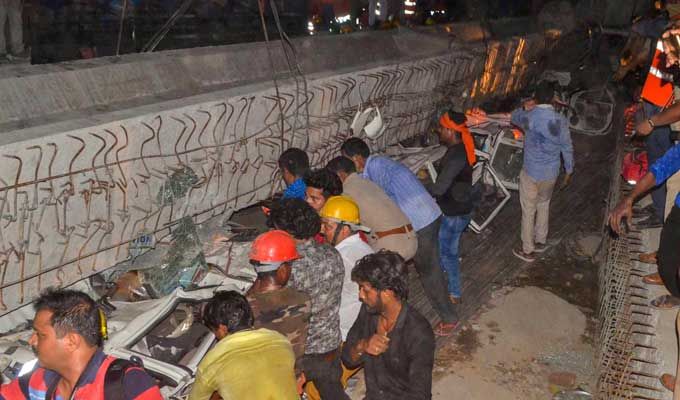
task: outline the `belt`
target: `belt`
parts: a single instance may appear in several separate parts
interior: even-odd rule
[[[403,226],[385,231],[380,232],[376,232],[374,233],[379,239],[382,238],[392,235],[399,234],[404,234],[413,231],[413,228],[411,224],[408,224]]]

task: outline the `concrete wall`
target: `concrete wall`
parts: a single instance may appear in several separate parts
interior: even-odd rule
[[[404,32],[309,38],[296,41],[297,60],[305,74],[278,80],[278,93],[271,80],[272,72],[265,43],[167,52],[31,68],[0,70],[0,314],[26,303],[48,285],[67,285],[128,258],[131,242],[142,234],[150,234],[159,239],[167,236],[180,217],[192,216],[197,223],[253,204],[281,188],[275,163],[282,150],[291,146],[305,147],[316,166],[334,156],[358,107],[379,104],[389,128],[373,146],[377,148],[426,132],[437,108],[445,104],[471,105],[475,101],[516,91],[536,74],[530,61],[535,54],[545,51],[546,41],[539,35],[470,47],[448,42],[447,38]],[[287,70],[280,44],[271,42],[270,52],[279,72]]]

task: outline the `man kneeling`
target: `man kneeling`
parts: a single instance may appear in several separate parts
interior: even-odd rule
[[[282,400],[299,399],[294,371],[295,357],[290,343],[282,334],[263,328],[253,330],[254,320],[252,310],[245,297],[234,291],[217,292],[204,308],[203,322],[215,335],[219,342],[206,355],[199,365],[195,382],[188,400],[208,400],[216,392],[223,399]]]
[[[408,286],[406,268],[403,258],[396,253],[389,251],[383,251],[368,255],[359,260],[352,271],[352,280],[359,285],[359,297],[363,305],[355,322],[348,334],[343,350],[343,362],[349,367],[364,366],[366,383],[366,400],[380,400],[405,399],[416,400],[431,399],[432,372],[434,359],[434,334],[427,320],[417,311],[406,303],[408,295]]]

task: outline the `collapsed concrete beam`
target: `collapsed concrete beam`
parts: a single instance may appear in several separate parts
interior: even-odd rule
[[[322,165],[337,152],[357,108],[378,104],[389,128],[373,145],[377,149],[426,132],[437,109],[444,105],[467,103],[515,92],[537,73],[531,59],[546,50],[546,41],[539,35],[511,39],[485,47],[462,48],[432,35],[378,33],[296,40],[295,44],[305,77],[295,74],[279,75],[275,88],[265,43],[125,56],[118,60],[108,59],[31,68],[14,78],[5,70],[0,81],[0,160],[0,313],[6,313],[29,301],[47,286],[66,286],[127,259],[131,245],[141,236],[165,237],[182,217],[191,216],[197,223],[251,205],[280,189],[276,161],[282,150],[291,146],[306,148],[314,165]],[[270,43],[275,69],[287,70],[280,43]]]

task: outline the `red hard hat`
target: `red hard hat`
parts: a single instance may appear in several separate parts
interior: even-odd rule
[[[272,230],[258,236],[252,244],[249,259],[264,263],[287,262],[299,258],[299,255],[296,248],[296,243],[292,236],[286,232],[281,230]]]

